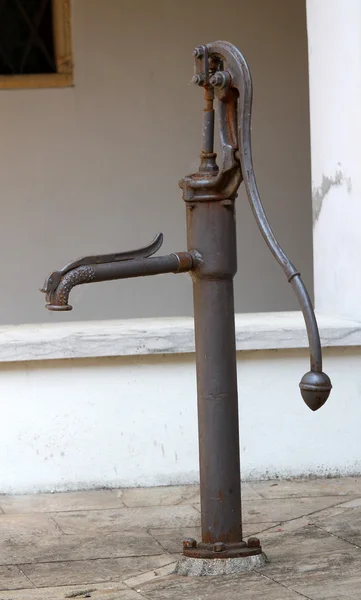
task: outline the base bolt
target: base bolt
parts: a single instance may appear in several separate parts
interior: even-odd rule
[[[183,542],[183,548],[186,549],[191,548],[195,548],[197,547],[197,543],[195,539],[191,538],[186,538]]]
[[[221,552],[225,551],[226,548],[224,543],[222,542],[216,542],[213,546],[213,547],[214,552]]]
[[[260,548],[261,546],[260,540],[259,539],[255,537],[252,537],[248,539],[248,544],[247,544],[249,548]]]

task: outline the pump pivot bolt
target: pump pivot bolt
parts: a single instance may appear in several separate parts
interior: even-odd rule
[[[192,79],[192,83],[193,83],[200,86],[204,84],[205,78],[203,74],[195,74]]]
[[[230,85],[230,76],[228,72],[222,71],[217,71],[210,79],[210,83],[213,87],[224,88]]]
[[[202,58],[203,54],[203,48],[201,47],[196,47],[193,52],[193,56],[198,59]]]

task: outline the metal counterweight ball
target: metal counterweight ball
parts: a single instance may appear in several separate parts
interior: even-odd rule
[[[330,394],[332,387],[330,379],[326,373],[322,372],[309,371],[303,376],[299,385],[303,399],[307,405],[312,411],[316,411],[324,405]]]

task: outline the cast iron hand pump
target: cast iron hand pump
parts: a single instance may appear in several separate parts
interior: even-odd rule
[[[312,410],[318,410],[327,400],[332,386],[329,378],[322,370],[322,356],[318,327],[310,299],[299,273],[279,246],[266,217],[257,188],[252,161],[251,136],[252,83],[248,66],[242,54],[228,42],[216,42],[194,49],[195,67],[194,83],[204,88],[205,100],[203,123],[203,145],[199,170],[180,182],[187,211],[188,252],[152,257],[162,244],[161,234],[147,247],[132,252],[83,258],[51,274],[44,284],[49,310],[70,310],[69,293],[74,286],[85,283],[164,273],[190,271],[193,280],[198,400],[202,527],[202,541],[199,545],[193,540],[185,540],[183,554],[193,557],[223,558],[255,555],[262,552],[258,540],[243,541],[240,514],[240,473],[233,283],[237,268],[236,235],[234,206],[238,188],[243,180],[254,216],[267,245],[282,268],[298,299],[304,316],[309,340],[311,369],[301,379],[300,386],[303,399]],[[219,168],[214,151],[214,99],[217,103],[222,156]]]

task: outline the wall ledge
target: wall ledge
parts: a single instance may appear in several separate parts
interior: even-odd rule
[[[193,319],[189,317],[136,319],[46,324],[32,324],[0,327],[0,362],[12,362],[60,359],[169,354],[194,353],[194,336]],[[267,350],[304,348],[308,346],[305,328],[301,312],[277,312],[273,313],[249,313],[236,315],[236,336],[237,350]],[[334,347],[361,346],[361,322],[321,314],[317,314],[323,347]]]

